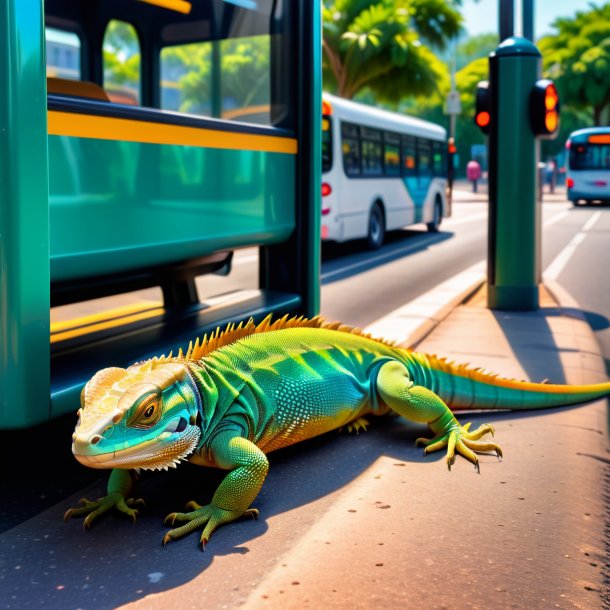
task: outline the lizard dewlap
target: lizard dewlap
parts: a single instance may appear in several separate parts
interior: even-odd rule
[[[203,527],[201,542],[204,546],[216,528],[245,514],[258,514],[251,506],[268,472],[266,453],[359,421],[367,414],[380,415],[393,411],[413,421],[428,424],[435,437],[416,440],[428,452],[447,447],[446,462],[450,466],[457,452],[479,467],[476,452],[502,451],[496,443],[478,440],[494,428],[486,424],[473,431],[459,423],[450,409],[520,409],[553,407],[595,400],[610,394],[610,383],[582,386],[539,384],[504,379],[426,354],[409,351],[338,323],[326,324],[320,319],[284,318],[272,322],[270,316],[257,326],[252,320],[220,330],[189,347],[188,351],[135,364],[126,369],[109,367],[98,372],[84,387],[72,447],[75,458],[88,467],[113,469],[108,484],[108,495],[95,502],[83,500],[84,507],[68,510],[65,517],[84,516],[87,528],[98,515],[114,507],[135,519],[139,501],[131,497],[139,469],[167,469],[185,461],[229,470],[208,506],[189,502],[190,513],[173,513],[167,517],[173,528],[165,536],[164,543]]]

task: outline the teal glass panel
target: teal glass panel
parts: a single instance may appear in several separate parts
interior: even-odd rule
[[[285,241],[295,227],[295,155],[245,150],[227,150],[186,146],[149,144],[57,136],[49,136],[49,186],[51,277],[54,281],[86,277],[193,258],[226,249]]]

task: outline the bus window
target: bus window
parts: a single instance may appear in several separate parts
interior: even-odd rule
[[[361,144],[362,176],[380,176],[383,172],[383,160],[382,155],[381,132],[376,130],[365,127],[361,127]]]
[[[428,177],[432,176],[432,159],[431,142],[427,140],[418,139],[417,145],[418,167],[418,173],[419,177]]]
[[[132,105],[140,105],[140,46],[138,37],[134,27],[130,24],[119,20],[110,20],[105,32],[103,46],[104,88],[111,102]]]
[[[46,54],[46,73],[47,77],[74,80],[79,80],[81,77],[81,62],[80,58],[81,48],[81,42],[79,36],[75,33],[49,27],[45,27]]]
[[[358,139],[359,131],[358,126],[347,123],[342,123],[341,127],[342,133],[342,148],[344,167],[346,175],[352,177],[361,175],[360,160],[360,152]]]
[[[402,143],[403,169],[403,175],[407,177],[417,175],[417,168],[416,141],[415,137],[409,136],[403,136]]]
[[[570,149],[570,158],[569,162],[571,170],[585,170],[610,169],[610,145],[604,144],[573,144]]]
[[[212,75],[209,69],[213,48],[211,42],[198,42],[163,48],[160,55],[161,85],[161,108],[168,110],[203,116],[213,116],[212,101]]]
[[[267,125],[271,125],[271,87],[270,72],[271,50],[271,35],[254,36],[225,39],[220,44],[221,70],[222,76],[220,85],[221,117],[225,119]]]
[[[400,156],[400,135],[385,132],[384,135],[384,172],[386,176],[390,176],[392,177],[399,176],[401,171]]]
[[[435,176],[445,176],[446,172],[444,158],[444,143],[436,141],[433,144],[433,172]]]
[[[322,171],[327,172],[331,170],[332,166],[332,144],[331,119],[328,117],[323,117],[322,122]]]
[[[266,125],[272,124],[271,109],[271,35],[263,35],[236,37],[218,41],[205,41],[165,47],[161,52],[161,108],[191,114]]]

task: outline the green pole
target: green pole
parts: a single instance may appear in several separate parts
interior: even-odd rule
[[[537,48],[525,38],[513,37],[504,40],[490,56],[491,129],[489,135],[489,213],[488,268],[488,306],[493,309],[508,310],[536,310],[539,305],[540,259],[540,210],[536,198],[538,151],[538,142],[530,126],[529,109],[530,93],[541,72],[541,55]]]
[[[0,428],[18,428],[49,419],[50,410],[50,298],[48,182],[44,18],[42,0],[6,0],[0,3],[0,74],[2,78],[0,89]]]

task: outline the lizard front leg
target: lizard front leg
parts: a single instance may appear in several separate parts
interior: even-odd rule
[[[80,499],[81,507],[68,509],[64,515],[64,521],[68,521],[71,517],[86,516],[83,522],[84,529],[89,529],[93,521],[100,515],[115,507],[120,511],[132,518],[135,523],[138,512],[136,506],[145,506],[143,499],[135,499],[131,497],[132,492],[138,477],[135,470],[113,469],[109,478],[107,486],[107,495],[95,501],[91,501],[85,498]]]
[[[163,544],[188,534],[200,527],[205,525],[200,540],[203,549],[213,532],[221,525],[235,520],[244,515],[258,516],[258,510],[249,507],[260,490],[267,474],[269,465],[266,455],[252,442],[244,438],[236,431],[224,431],[214,437],[209,446],[210,454],[217,467],[230,470],[217,489],[210,504],[202,507],[195,502],[189,502],[186,507],[194,509],[187,513],[172,513],[165,518],[172,526],[176,523],[184,524],[167,532],[163,540]]]
[[[377,389],[384,402],[394,411],[415,422],[427,423],[436,436],[432,439],[417,439],[416,444],[424,444],[426,453],[447,447],[446,461],[449,468],[453,462],[456,451],[473,463],[478,471],[479,465],[476,451],[495,451],[498,456],[502,456],[501,448],[497,444],[489,442],[477,442],[479,438],[487,432],[493,433],[493,428],[486,424],[475,431],[469,432],[470,423],[462,427],[446,404],[433,392],[422,386],[417,386],[410,380],[406,367],[398,361],[391,361],[382,365],[377,378]]]

